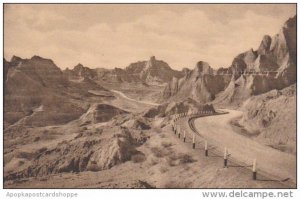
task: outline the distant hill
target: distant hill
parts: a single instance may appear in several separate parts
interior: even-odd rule
[[[193,70],[188,72],[181,78],[173,78],[165,88],[162,96],[162,100],[181,100],[189,97],[203,103],[212,102],[219,104],[234,104],[238,105],[251,96],[261,94],[269,91],[273,89],[282,89],[296,82],[296,15],[285,22],[279,33],[272,37],[265,35],[262,40],[260,46],[255,50],[251,49],[236,56],[233,60],[231,65],[227,68],[221,68],[217,70],[213,70],[208,63],[202,61],[198,62]]]
[[[174,77],[178,78],[182,77],[184,72],[180,71],[173,70],[166,62],[159,60],[155,60],[157,59],[153,56],[147,61],[139,61],[131,64],[124,69],[120,68],[110,69],[103,69],[99,68],[95,69],[91,69],[83,66],[79,64],[72,69],[68,69],[64,70],[64,74],[70,79],[79,79],[85,77],[87,77],[93,80],[106,82],[119,83],[125,82],[130,83],[144,83],[152,85],[158,84],[160,85],[168,82]]]
[[[23,59],[14,55],[10,61],[4,60],[4,115],[5,127],[12,124],[27,116],[31,116],[26,118],[25,125],[36,125],[38,126],[63,123],[79,117],[87,108],[88,104],[80,102],[81,97],[86,97],[90,95],[88,92],[89,89],[106,91],[107,90],[89,79],[85,78],[78,82],[69,81],[60,69],[52,60],[43,58],[38,56],[34,56],[30,59]]]

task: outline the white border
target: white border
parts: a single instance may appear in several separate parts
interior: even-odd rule
[[[54,191],[59,192],[75,192],[79,194],[79,198],[99,199],[104,198],[124,198],[137,199],[170,198],[175,199],[196,198],[203,198],[201,192],[206,191],[212,191],[219,192],[221,191],[230,192],[233,190],[227,189],[161,189],[143,190],[139,189],[135,190],[129,189],[57,189],[53,190],[49,189],[33,189],[29,190],[17,189],[7,189],[3,190],[3,174],[1,169],[0,176],[0,188],[1,186],[0,194],[0,198],[10,198],[6,196],[7,192],[19,193],[22,192],[34,193],[43,192],[49,192]],[[238,0],[226,1],[222,0],[216,1],[201,1],[197,0],[181,1],[172,1],[168,0],[156,1],[151,1],[147,0],[141,1],[127,1],[123,0],[113,1],[89,1],[77,0],[53,1],[44,1],[46,0],[32,1],[4,0],[4,3],[298,3],[299,1],[274,1],[267,0],[263,1],[236,1]],[[2,128],[3,124],[3,85],[1,84],[0,88],[1,96],[0,100],[1,106],[1,127],[0,134],[1,140],[3,137],[3,132]],[[270,191],[274,192],[281,191],[288,191],[290,190],[271,189],[246,189],[243,191]],[[1,152],[0,155],[0,164],[2,168],[3,162],[3,139],[0,143]],[[299,190],[292,190],[294,198],[300,198]],[[297,114],[299,111],[299,89],[297,86]],[[1,82],[3,82],[3,62],[2,62],[2,67],[0,71]],[[2,38],[0,42],[1,46],[3,46],[3,25],[2,23],[1,28]],[[3,4],[1,7],[1,17],[0,21],[3,23]],[[297,73],[297,77],[299,77],[300,70],[298,68]],[[2,60],[3,58],[3,48],[1,48]],[[297,49],[299,53],[299,46],[297,42]],[[299,126],[299,116],[297,119],[297,123]],[[298,135],[297,143],[299,143],[299,139],[300,135]],[[299,38],[299,32],[297,32],[297,38]],[[298,172],[300,167],[300,164],[298,164]],[[235,191],[240,191],[244,189],[238,189]],[[299,28],[299,21],[297,25]],[[299,151],[296,152],[299,154]],[[299,176],[296,177],[299,179]],[[298,4],[297,9],[298,11]]]

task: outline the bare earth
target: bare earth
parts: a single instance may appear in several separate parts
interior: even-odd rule
[[[258,169],[264,173],[271,174],[276,178],[280,180],[289,180],[294,183],[296,182],[296,156],[286,153],[280,151],[267,146],[261,144],[247,137],[234,132],[230,123],[231,120],[242,115],[242,112],[233,110],[223,109],[223,111],[227,111],[228,114],[214,116],[204,117],[199,118],[195,120],[195,126],[198,132],[213,145],[218,147],[221,150],[227,147],[232,158],[236,159],[246,164],[251,165],[254,158],[258,159],[257,160]]]
[[[251,172],[247,167],[243,167],[231,162],[229,168],[223,168],[223,160],[219,156],[211,155],[206,158],[199,140],[197,140],[196,150],[191,148],[192,140],[191,138],[192,132],[188,125],[187,118],[180,119],[178,122],[182,130],[186,129],[187,135],[187,139],[185,143],[174,134],[170,125],[163,126],[165,120],[161,118],[157,118],[152,121],[152,128],[146,132],[149,138],[144,144],[137,148],[144,156],[145,158],[131,160],[102,171],[91,171],[51,174],[44,176],[40,176],[27,178],[16,181],[5,181],[5,188],[107,188],[206,188],[287,188],[292,186],[266,177],[258,173],[259,180],[255,181],[251,180]],[[133,99],[128,99],[122,95],[118,95],[118,99],[114,103],[121,101],[129,105],[133,104],[137,105],[136,110],[146,105],[142,103],[135,103]],[[210,126],[209,130],[226,129],[227,133],[236,139],[238,135],[230,131],[230,127],[226,123],[221,126]],[[202,131],[200,126],[202,121],[218,121],[219,116],[200,118],[196,123],[198,129]],[[225,116],[229,121],[231,117],[236,117],[240,112],[233,111]],[[76,121],[69,123],[69,124],[55,127],[63,129],[70,128]],[[213,125],[222,125],[219,121]],[[259,158],[259,168],[262,168]],[[234,150],[229,147],[230,152]],[[87,126],[88,130],[91,127]]]

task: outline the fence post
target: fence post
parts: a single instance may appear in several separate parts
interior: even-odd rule
[[[184,135],[183,140],[185,143],[186,139],[186,133],[184,129],[184,133],[183,137]]]
[[[224,167],[227,167],[227,160],[228,152],[226,147],[225,146],[224,153]]]
[[[207,140],[205,140],[205,156],[208,156],[208,151]]]
[[[257,177],[256,173],[257,175],[256,168],[256,159],[254,159],[253,162],[253,167],[252,172],[253,170],[253,177],[252,175],[253,180],[254,180],[258,179],[255,177]]]
[[[195,149],[195,134],[193,134],[193,149]]]
[[[180,138],[180,132],[181,132],[179,128],[178,135],[179,140]]]

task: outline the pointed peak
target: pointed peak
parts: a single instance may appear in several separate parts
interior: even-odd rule
[[[44,61],[54,64],[53,60],[46,58],[40,57],[42,56],[34,55],[35,56],[31,57],[31,60],[34,61]]]
[[[45,60],[45,58],[43,58],[37,55],[35,55],[30,59],[33,60]]]
[[[153,66],[156,61],[156,60],[155,56],[151,56],[148,62],[148,65],[146,66],[150,67]]]
[[[199,63],[198,61],[194,70],[196,73],[197,74],[201,73],[206,74],[211,74],[213,70],[212,69],[209,64],[209,63],[203,61],[199,61]]]
[[[297,22],[297,17],[295,14],[295,16],[290,18],[285,22],[284,27],[286,28],[290,28],[296,26]]]
[[[84,66],[80,63],[79,63],[73,68],[79,68],[77,67],[83,68]]]
[[[252,47],[251,49],[248,49],[250,50],[245,53],[247,55],[255,55],[255,57],[257,53],[256,52]]]
[[[184,74],[188,74],[191,70],[190,69],[185,67],[186,68],[184,68],[181,70]]]
[[[203,61],[199,61],[198,63],[197,61],[196,68],[198,69],[202,68],[201,69],[204,67],[210,67],[210,66],[207,62]]]
[[[155,61],[156,60],[155,56],[151,56],[150,59],[150,61]]]
[[[271,36],[269,35],[264,35],[262,40],[265,41],[271,40]]]
[[[270,49],[270,47],[272,42],[272,38],[268,35],[264,35],[260,45],[258,49],[258,51],[257,49],[259,55],[264,54],[266,54]]]
[[[17,56],[13,55],[10,61],[11,62],[17,62],[22,60],[23,59]]]

